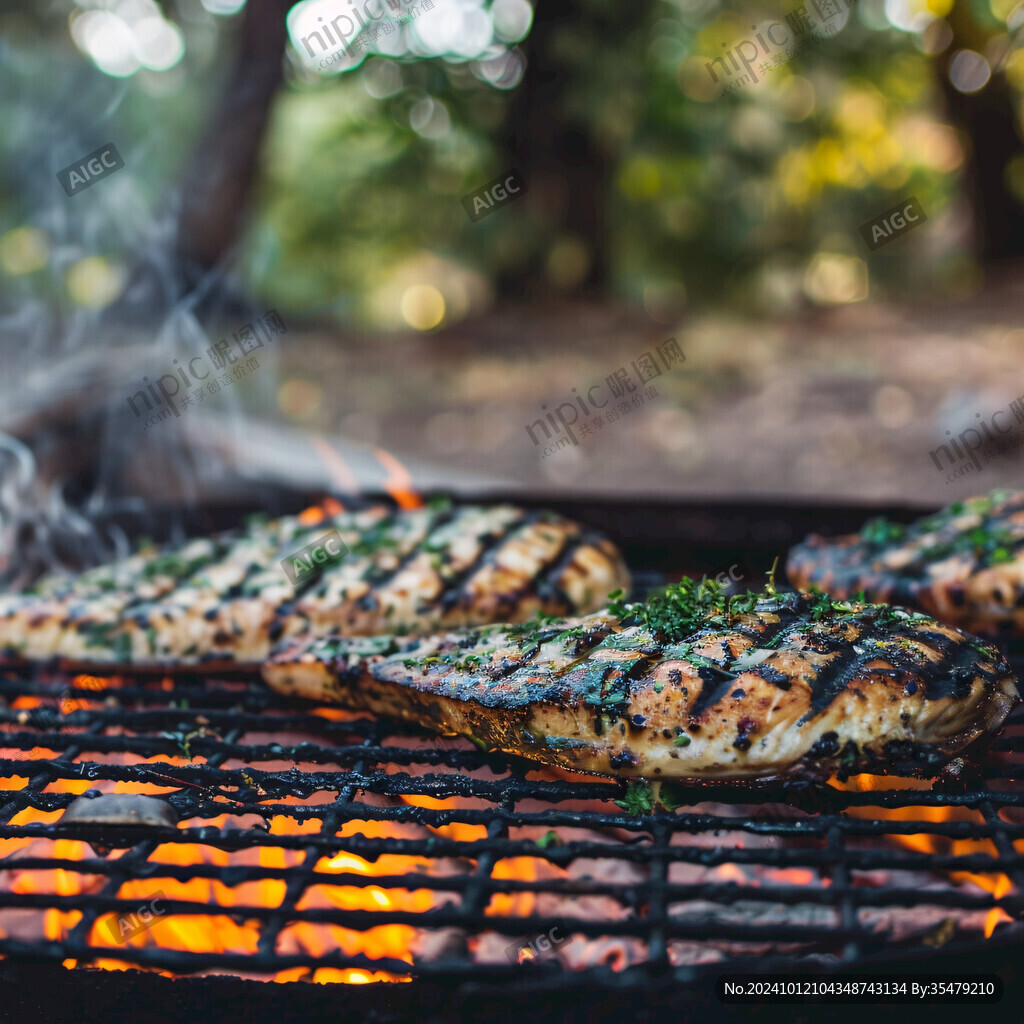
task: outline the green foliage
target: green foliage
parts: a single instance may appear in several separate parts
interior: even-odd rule
[[[542,67],[557,87],[544,94],[561,123],[578,125],[605,168],[605,191],[592,200],[603,212],[595,243],[611,269],[613,290],[642,304],[667,295],[674,310],[686,301],[786,312],[804,301],[839,302],[896,289],[931,288],[969,277],[968,256],[953,241],[898,259],[888,247],[869,253],[857,227],[904,196],[917,196],[935,228],[960,183],[965,144],[944,121],[935,59],[918,47],[914,33],[887,25],[879,9],[858,4],[841,32],[757,75],[758,81],[728,93],[717,92],[705,65],[751,35],[752,22],[784,21],[793,4],[766,0],[753,10],[746,2],[647,0],[628,10],[606,0],[580,0],[574,17],[548,17],[540,4],[531,34],[520,46],[530,75]],[[522,88],[495,88],[472,59],[371,56],[350,71],[322,76],[292,70],[273,107],[255,209],[240,250],[247,278],[268,304],[385,328],[405,326],[403,306],[416,287],[436,289],[448,323],[487,306],[503,276],[535,270],[551,279],[568,239],[563,217],[549,211],[560,182],[541,179],[512,207],[471,224],[459,199],[508,168],[510,142],[527,151],[532,144],[513,117]],[[118,80],[105,76],[75,49],[67,30],[70,0],[59,0],[52,17],[31,6],[0,19],[15,41],[0,105],[7,128],[0,147],[0,237],[34,218],[24,157],[59,96],[86,93],[112,111],[109,133],[123,143],[129,174],[137,176],[140,202],[154,209],[189,159],[223,79],[239,18],[183,21],[186,57],[176,69]],[[977,52],[1001,50],[1011,5],[963,3],[949,20],[967,24]],[[121,203],[91,242],[101,253],[126,245],[122,235],[140,221],[138,206]],[[24,293],[58,303],[65,290],[60,276],[48,268],[18,275],[13,284]],[[1014,90],[1024,89],[1024,62],[1013,47],[1001,70]],[[927,7],[943,16],[952,3],[938,0]],[[447,17],[440,0],[427,18]]]

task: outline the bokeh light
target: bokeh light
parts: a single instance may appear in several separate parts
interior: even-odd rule
[[[954,87],[962,93],[973,93],[983,89],[991,77],[991,69],[987,60],[981,55],[971,50],[964,49],[957,52],[954,56],[949,69],[949,78]]]
[[[34,272],[46,266],[50,257],[50,246],[48,236],[43,232],[33,227],[20,227],[11,230],[0,237],[0,267],[6,273],[12,276],[20,276]]]
[[[838,253],[820,252],[813,257],[807,269],[804,280],[804,289],[808,298],[819,305],[835,305],[862,301],[868,298],[868,276],[866,264],[861,258]]]
[[[114,77],[130,77],[143,68],[154,71],[167,71],[179,64],[185,53],[185,40],[181,29],[173,22],[165,19],[160,7],[152,0],[77,0],[79,6],[87,9],[72,13],[70,21],[71,35],[79,49],[90,57],[101,71]]]
[[[445,301],[440,291],[431,285],[416,285],[407,289],[401,297],[401,313],[407,324],[417,330],[428,331],[438,326],[444,318],[445,310]]]
[[[110,304],[122,291],[126,276],[123,268],[102,257],[95,256],[81,259],[70,266],[66,274],[66,286],[69,295],[74,302],[81,306],[92,309],[100,309]]]

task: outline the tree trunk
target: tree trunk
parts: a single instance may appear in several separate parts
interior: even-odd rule
[[[149,241],[151,247],[137,254],[124,294],[107,312],[112,320],[161,319],[187,295],[202,309],[223,311],[232,304],[224,283],[233,247],[241,233],[255,182],[272,102],[282,80],[285,45],[287,40],[286,15],[295,0],[249,0],[242,13],[230,70],[223,82],[218,99],[183,172],[178,206],[166,214],[171,221],[169,235]]]
[[[612,171],[606,153],[596,144],[589,125],[568,112],[564,91],[582,69],[567,56],[562,34],[570,31],[606,39],[621,40],[644,19],[650,5],[643,0],[601,5],[581,0],[548,0],[535,6],[535,23],[521,48],[528,64],[511,106],[505,142],[511,163],[521,169],[530,191],[526,197],[546,223],[556,223],[560,233],[571,236],[587,246],[589,268],[574,290],[578,293],[602,292],[608,284],[608,246],[606,214]],[[534,296],[552,291],[545,273],[547,233],[532,242],[530,257],[519,267],[498,277],[501,294],[511,297]]]
[[[240,234],[255,178],[271,105],[282,80],[284,52],[287,39],[286,16],[293,0],[249,0],[244,9],[233,63],[216,108],[204,132],[184,179],[182,202],[175,243],[175,258],[186,286],[193,287],[208,272],[220,265]]]
[[[1016,100],[1003,73],[998,70],[978,93],[966,94],[954,88],[949,77],[949,67],[956,52],[964,48],[984,53],[988,33],[981,30],[967,6],[956,4],[948,19],[954,34],[953,41],[936,64],[949,118],[970,142],[964,174],[964,189],[972,210],[976,241],[976,253],[983,266],[989,267],[1004,261],[1024,256],[1024,209],[1006,186],[1005,171],[1010,159],[1021,152],[1022,146],[1017,127]]]

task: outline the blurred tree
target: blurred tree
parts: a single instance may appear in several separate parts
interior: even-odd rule
[[[961,52],[1005,56],[1011,44],[1009,37],[1000,33],[1001,25],[988,6],[966,0],[957,0],[946,19],[952,31],[950,45],[936,58],[936,68],[950,119],[971,142],[964,174],[964,190],[972,209],[977,254],[982,264],[988,266],[1024,255],[1024,207],[1008,186],[1011,160],[1021,152],[1020,123],[1021,99],[999,69],[977,92],[957,88],[954,61]]]
[[[662,0],[634,0],[625,4],[612,0],[550,0],[539,6],[531,34],[523,46],[527,70],[509,109],[505,146],[531,186],[530,202],[543,204],[545,215],[573,242],[584,247],[587,270],[578,275],[575,290],[604,292],[610,284],[609,235],[606,210],[613,183],[614,163],[618,154],[609,150],[607,134],[598,131],[594,122],[604,116],[604,92],[630,74],[621,43],[649,22],[654,6]],[[516,296],[547,290],[543,238],[537,238],[535,258],[498,277],[501,294]]]
[[[149,0],[117,5],[104,0],[58,0],[47,6],[26,3],[0,11],[7,47],[18,47],[0,103],[9,131],[1,140],[0,273],[45,297],[66,291],[60,271],[36,257],[81,223],[72,217],[44,225],[37,197],[43,185],[23,172],[26,126],[50,123],[50,82],[100,81],[106,86],[74,95],[84,136],[115,129],[128,142],[148,135],[161,150],[152,165],[131,161],[141,191],[181,196],[173,236],[176,265],[170,289],[162,266],[134,275],[152,274],[154,294],[175,299],[239,254],[251,284],[270,301],[391,327],[402,298],[414,293],[441,313],[405,318],[425,330],[482,308],[490,283],[508,297],[584,291],[615,293],[670,312],[686,301],[791,309],[801,302],[850,302],[868,294],[941,287],[973,280],[973,264],[943,214],[962,188],[973,206],[980,266],[1024,255],[1024,160],[1020,144],[1024,57],[1008,30],[1021,27],[1020,7],[1007,0],[908,0],[856,5],[841,33],[758,73],[756,82],[723,95],[705,69],[710,56],[751,35],[752,19],[785,21],[792,0],[766,0],[756,15],[743,0],[731,11],[719,0],[545,0],[531,29],[526,0],[481,0],[434,8],[342,67],[301,66],[284,24],[293,0],[250,0],[229,18],[212,12],[232,5],[209,0],[178,19],[185,45],[180,65],[137,73],[103,68],[113,46],[92,53],[77,29],[85,15],[123,20],[125,33]],[[909,193],[922,200],[932,225],[899,245],[868,254],[856,232],[860,223]],[[513,164],[521,166],[531,191],[510,206],[471,226],[458,199]],[[962,74],[966,60],[987,73],[978,84]],[[488,18],[492,35],[466,43],[477,27]],[[180,10],[166,1],[160,9],[168,20]],[[947,120],[970,142],[966,154]],[[125,291],[144,308],[138,288]]]
[[[175,238],[176,271],[185,292],[191,291],[215,268],[223,264],[232,247],[237,244],[249,206],[271,107],[283,78],[283,64],[287,36],[285,17],[295,0],[248,0],[242,12],[239,28],[233,40],[234,52],[228,73],[185,170],[182,185],[182,201]]]

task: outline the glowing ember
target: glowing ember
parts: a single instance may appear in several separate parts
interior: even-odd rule
[[[850,816],[866,819],[938,823],[953,822],[966,822],[979,826],[985,826],[985,818],[980,812],[957,806],[938,807],[923,805],[892,808],[868,806],[850,806],[846,812]],[[998,850],[990,839],[959,839],[931,833],[894,833],[884,837],[888,841],[920,853],[960,857],[979,853],[998,858]],[[900,789],[931,790],[931,780],[858,775],[842,783],[835,779],[830,782],[837,788],[860,792]],[[998,872],[982,873],[963,871],[949,871],[949,877],[956,884],[970,883],[999,900],[1014,891],[1013,881],[1006,875]],[[995,907],[988,911],[984,925],[984,936],[989,939],[1001,921],[1014,921],[1002,907]],[[1013,844],[1019,852],[1024,852],[1024,841]]]
[[[73,936],[92,950],[64,965],[120,970],[137,967],[133,956],[153,957],[161,974],[180,969],[172,952],[252,959],[252,977],[350,984],[409,981],[426,962],[444,960],[499,965],[552,956],[570,971],[603,963],[619,971],[650,959],[650,938],[634,928],[652,913],[654,831],[646,821],[624,827],[608,782],[535,767],[525,774],[529,796],[506,796],[525,782],[462,740],[415,736],[339,707],[304,708],[271,700],[258,684],[237,680],[111,679],[77,676],[74,685],[88,712],[103,707],[104,732],[60,725],[57,683],[45,697],[12,694],[4,725],[24,745],[34,728],[59,747],[7,748],[7,797],[10,816],[0,846],[0,889],[34,904],[0,909],[0,943],[59,943]],[[859,930],[872,940],[921,942],[936,949],[981,936],[1007,936],[1016,894],[1011,876],[986,869],[1024,841],[998,834],[997,820],[1020,824],[1016,807],[984,812],[971,806],[844,806],[851,801],[929,800],[930,782],[859,776],[835,788],[860,797],[827,797],[843,805],[840,842],[826,837],[816,813],[785,804],[695,804],[660,825],[670,838],[662,847],[669,895],[667,952],[672,964],[710,964],[745,956],[826,951],[843,922],[837,917],[834,865],[847,864],[844,898],[854,900]],[[88,825],[112,850],[74,830],[25,836],[18,827],[59,824],[68,802],[91,791],[161,797],[176,808],[177,834],[161,823],[143,864],[132,855],[115,875],[111,870],[137,840]],[[917,865],[896,847],[933,857],[972,857],[963,871]],[[763,936],[776,926],[815,937],[781,943]],[[871,899],[878,890],[910,894],[909,902]],[[212,960],[202,970],[240,971]],[[533,944],[542,929],[551,937],[547,948]],[[872,851],[864,868],[856,865],[861,850]],[[185,734],[197,736],[189,750],[180,745]],[[315,511],[334,515],[329,498]],[[959,904],[943,902],[955,887]]]

